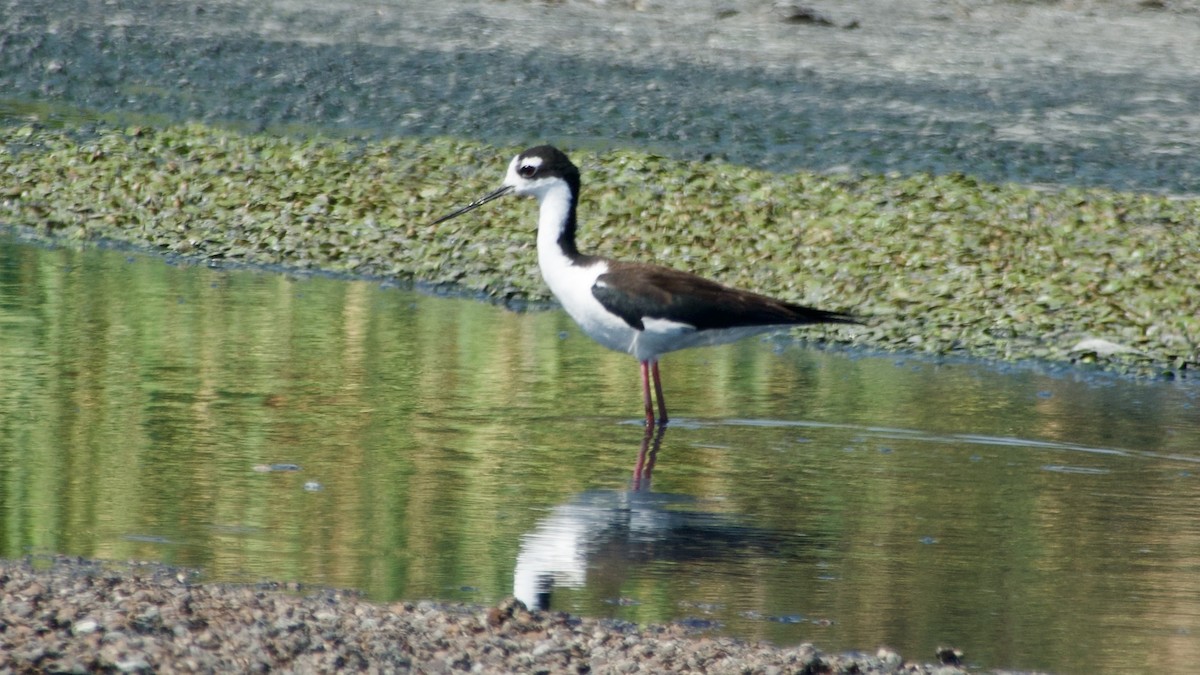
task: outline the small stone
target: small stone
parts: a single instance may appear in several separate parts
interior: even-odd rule
[[[936,651],[936,655],[940,663],[944,665],[951,665],[956,666],[961,665],[964,654],[962,651],[956,648],[947,646],[939,646]]]
[[[808,24],[823,26],[834,26],[835,24],[812,8],[791,2],[784,1],[775,3],[773,10],[777,19],[785,23]]]
[[[885,647],[881,647],[877,652],[876,656],[886,667],[893,669],[902,664],[902,657],[895,651]]]
[[[75,635],[85,635],[96,631],[99,626],[98,621],[88,618],[77,622],[72,627],[72,633]]]
[[[46,656],[46,649],[40,645],[35,645],[19,653],[18,657],[20,660],[28,662],[32,664],[36,664]]]
[[[151,670],[150,664],[140,657],[135,657],[130,659],[118,661],[114,665],[122,672],[138,672]]]
[[[1083,339],[1074,345],[1069,351],[1073,353],[1092,353],[1102,357],[1116,354],[1137,352],[1137,350],[1129,346],[1109,341],[1104,339],[1091,337]]]

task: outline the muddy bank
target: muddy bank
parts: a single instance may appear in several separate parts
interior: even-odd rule
[[[685,159],[713,156],[772,170],[794,169],[962,173],[993,181],[1099,186],[1178,193],[1200,192],[1200,77],[1200,24],[1196,2],[907,2],[806,3],[829,22],[799,21],[770,2],[657,0],[546,3],[461,0],[394,3],[254,2],[97,2],[34,0],[8,4],[0,21],[0,108],[18,116],[34,106],[243,124],[256,128],[312,128],[373,135],[446,135],[520,146],[540,141],[597,148],[656,148]]]
[[[782,175],[714,162],[676,162],[646,153],[616,152],[577,156],[591,186],[582,199],[588,222],[584,246],[615,258],[654,260],[810,305],[857,313],[865,326],[805,332],[809,339],[942,355],[1092,364],[1139,377],[1192,378],[1200,361],[1200,318],[1192,288],[1200,259],[1200,201],[1090,189],[1049,192],[980,183],[968,177],[835,177],[807,172]],[[374,142],[298,139],[266,133],[249,135],[196,124],[185,127],[93,128],[91,133],[0,127],[0,171],[13,181],[0,190],[0,224],[16,225],[21,235],[51,241],[108,240],[217,264],[244,263],[442,284],[519,305],[548,296],[531,248],[527,208],[490,208],[485,216],[432,224],[436,217],[494,187],[507,152],[458,140],[400,138]]]

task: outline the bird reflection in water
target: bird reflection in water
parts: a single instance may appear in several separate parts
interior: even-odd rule
[[[632,477],[631,486],[632,491],[637,492],[650,490],[652,474],[659,449],[666,429],[666,425],[651,426],[646,426]]]
[[[705,501],[693,495],[658,493],[651,490],[651,479],[666,427],[660,426],[645,429],[629,489],[586,491],[553,508],[521,540],[514,573],[514,595],[532,609],[550,609],[554,588],[582,589],[589,586],[589,573],[594,577],[590,585],[608,587],[647,571],[642,569],[659,562],[687,564],[720,560],[745,560],[747,554],[773,557],[792,547],[783,533],[748,526],[736,516],[705,511]]]

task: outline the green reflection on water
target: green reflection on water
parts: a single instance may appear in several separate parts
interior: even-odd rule
[[[517,314],[482,303],[432,297],[365,282],[171,266],[151,257],[109,251],[46,249],[0,242],[0,555],[58,552],[109,559],[154,559],[201,568],[208,579],[293,580],[363,589],[375,599],[434,597],[491,601],[512,593],[515,563],[529,537],[555,510],[590,492],[624,500],[642,429],[636,364],[588,343],[560,312]],[[1194,463],[1200,456],[1196,387],[1086,378],[823,353],[756,340],[673,355],[663,363],[668,396],[679,422],[668,429],[654,473],[653,492],[690,498],[651,509],[654,520],[687,512],[713,527],[688,539],[627,542],[611,527],[587,553],[587,586],[556,588],[555,607],[653,622],[692,616],[720,622],[733,634],[790,643],[812,639],[825,648],[871,648],[885,643],[923,660],[942,642],[961,646],[975,663],[1072,671],[1155,668],[1164,672],[1200,657],[1200,511]],[[300,471],[255,471],[272,464],[298,464]]]

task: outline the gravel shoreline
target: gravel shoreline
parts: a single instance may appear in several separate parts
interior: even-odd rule
[[[957,666],[906,661],[896,652],[884,648],[873,654],[824,655],[809,643],[786,648],[702,634],[680,625],[638,626],[625,622],[582,618],[555,612],[530,612],[513,598],[491,607],[425,602],[372,603],[351,591],[306,588],[292,584],[237,585],[196,582],[193,572],[151,563],[113,563],[57,556],[0,561],[0,673],[63,672],[233,672],[612,673],[902,673],[948,675],[969,672]]]

